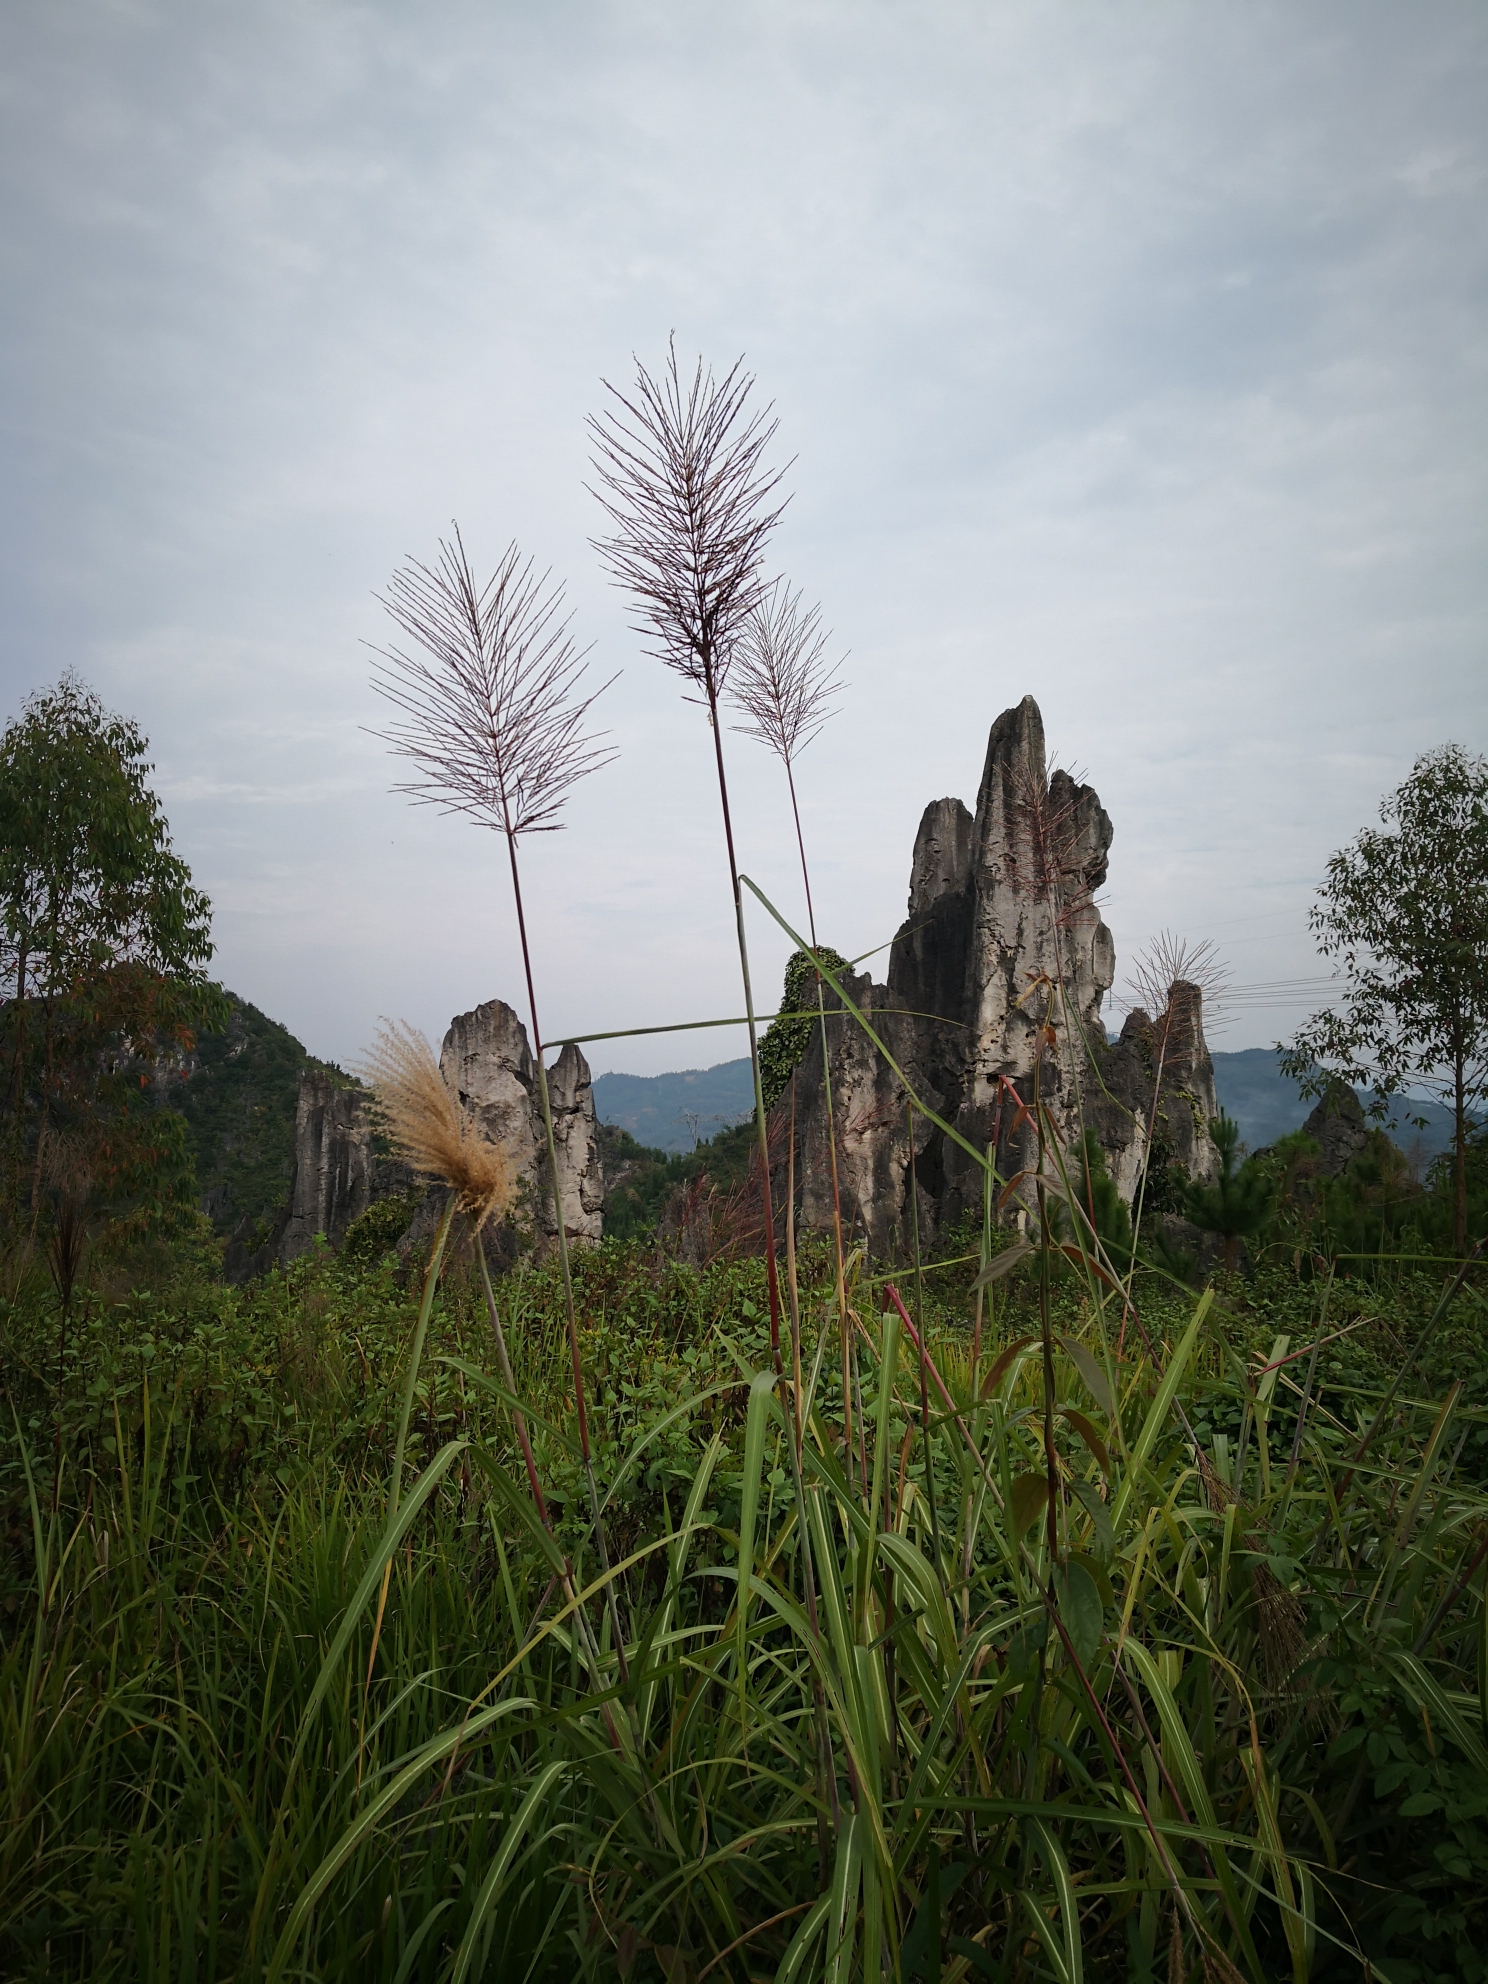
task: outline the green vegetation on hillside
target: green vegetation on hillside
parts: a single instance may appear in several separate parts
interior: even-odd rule
[[[703,1179],[726,1189],[736,1186],[748,1176],[755,1145],[753,1122],[724,1130],[685,1155],[642,1146],[624,1130],[603,1123],[598,1128],[607,1182],[604,1222],[605,1238],[628,1241],[652,1236],[670,1203],[689,1186]]]
[[[174,1232],[189,1215],[193,1180],[180,1119],[151,1107],[146,1092],[160,1060],[190,1048],[194,1031],[222,1017],[222,997],[204,976],[211,954],[210,905],[171,846],[168,823],[149,781],[148,743],[135,723],[110,711],[70,673],[52,689],[32,695],[0,736],[0,1053],[5,1099],[0,1206],[0,1252],[46,1244],[59,1280],[70,1287],[91,1235],[103,1231],[116,1249]]]
[[[232,993],[224,994],[228,1014],[220,1029],[199,1032],[184,1066],[170,1069],[159,1086],[162,1101],[184,1118],[202,1204],[219,1233],[229,1232],[245,1216],[262,1217],[286,1204],[293,1164],[296,1105],[300,1075],[308,1067],[325,1068],[281,1025]]]

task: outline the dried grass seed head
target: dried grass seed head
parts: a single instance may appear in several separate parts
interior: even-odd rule
[[[763,741],[789,768],[836,711],[836,698],[846,686],[839,678],[840,661],[831,664],[826,655],[831,632],[820,627],[820,607],[804,608],[800,591],[777,579],[759,600],[749,616],[736,649],[729,685],[731,697],[750,721],[736,728]]]
[[[785,505],[772,502],[785,471],[769,470],[763,457],[778,428],[768,407],[754,414],[748,407],[754,379],[737,360],[720,382],[698,361],[690,383],[684,383],[672,340],[666,365],[655,378],[636,360],[636,380],[628,395],[603,381],[611,403],[588,423],[594,447],[595,493],[615,530],[593,544],[616,582],[630,593],[638,612],[637,627],[652,654],[712,698],[721,693],[736,641],[764,592],[763,548]]]
[[[1134,960],[1129,972],[1130,996],[1122,1002],[1128,1011],[1140,1009],[1151,1015],[1155,1029],[1168,1029],[1173,1036],[1167,1043],[1170,1050],[1190,1045],[1186,1034],[1206,1018],[1211,1026],[1223,1020],[1229,975],[1212,940],[1191,942],[1166,929],[1160,932]]]
[[[455,1192],[460,1209],[480,1225],[510,1202],[512,1188],[511,1170],[504,1152],[469,1122],[445,1081],[425,1036],[405,1023],[384,1022],[360,1070],[372,1088],[389,1137],[399,1153],[419,1175],[441,1180]]]
[[[394,575],[381,602],[414,651],[375,648],[374,689],[401,713],[387,730],[375,733],[419,767],[422,775],[396,789],[498,828],[509,837],[559,828],[558,814],[572,786],[618,754],[584,729],[587,712],[608,683],[586,695],[579,693],[586,662],[570,635],[562,588],[522,559],[513,542],[483,587],[475,578],[457,525],[451,542],[441,541],[434,567],[411,559]]]

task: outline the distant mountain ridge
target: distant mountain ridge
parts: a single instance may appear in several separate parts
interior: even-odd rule
[[[753,1113],[751,1064],[746,1056],[705,1069],[688,1069],[647,1077],[623,1073],[604,1073],[593,1078],[592,1088],[597,1119],[627,1130],[642,1146],[674,1153],[686,1153]]]
[[[686,1152],[747,1115],[754,1107],[749,1059],[739,1058],[705,1069],[691,1069],[647,1077],[611,1072],[593,1078],[593,1094],[598,1120],[624,1128],[642,1144],[670,1152]],[[1274,1048],[1212,1053],[1219,1104],[1239,1125],[1244,1146],[1255,1151],[1302,1127],[1314,1106],[1279,1070]],[[1394,1140],[1409,1153],[1419,1138],[1421,1157],[1430,1158],[1449,1147],[1452,1133],[1451,1114],[1443,1105],[1415,1098],[1400,1098],[1395,1109]],[[1427,1129],[1418,1131],[1408,1119],[1417,1115],[1427,1119]]]

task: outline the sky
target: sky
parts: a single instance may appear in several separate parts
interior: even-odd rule
[[[1475,0],[1382,4],[879,4],[879,0],[387,5],[11,0],[0,16],[0,720],[70,667],[145,728],[176,845],[215,904],[216,973],[323,1056],[354,1064],[383,1015],[441,1034],[451,1014],[495,996],[522,1006],[520,958],[500,842],[396,794],[367,649],[389,636],[376,596],[405,557],[429,558],[457,519],[474,562],[490,569],[512,540],[561,581],[597,681],[620,674],[595,708],[620,756],[573,794],[564,829],[522,848],[545,1037],[737,1015],[742,1001],[709,733],[673,678],[647,657],[599,560],[585,418],[667,348],[753,371],[791,497],[769,563],[820,605],[851,689],[799,772],[821,937],[852,956],[886,943],[903,916],[914,833],[924,804],[948,792],[974,802],[989,725],[1027,692],[1039,699],[1053,757],[1094,783],[1116,829],[1104,909],[1124,969],[1160,930],[1214,943],[1241,988],[1318,977],[1306,915],[1326,862],[1429,748],[1487,746],[1488,12]],[[741,865],[795,923],[801,889],[780,767],[749,739],[727,737]],[[705,1066],[743,1051],[739,1032],[595,1042],[595,1070]],[[1296,1025],[1314,993],[1243,993],[1216,1047],[1263,1046]],[[767,1005],[791,945],[761,912],[749,925],[755,983]]]

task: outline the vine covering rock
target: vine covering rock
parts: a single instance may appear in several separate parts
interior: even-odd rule
[[[759,1053],[764,1104],[768,1110],[779,1099],[805,1053],[818,1017],[817,992],[818,974],[810,952],[797,949],[787,962],[780,1011],[761,1042]],[[829,947],[821,946],[816,953],[833,973],[850,969],[849,961]]]

